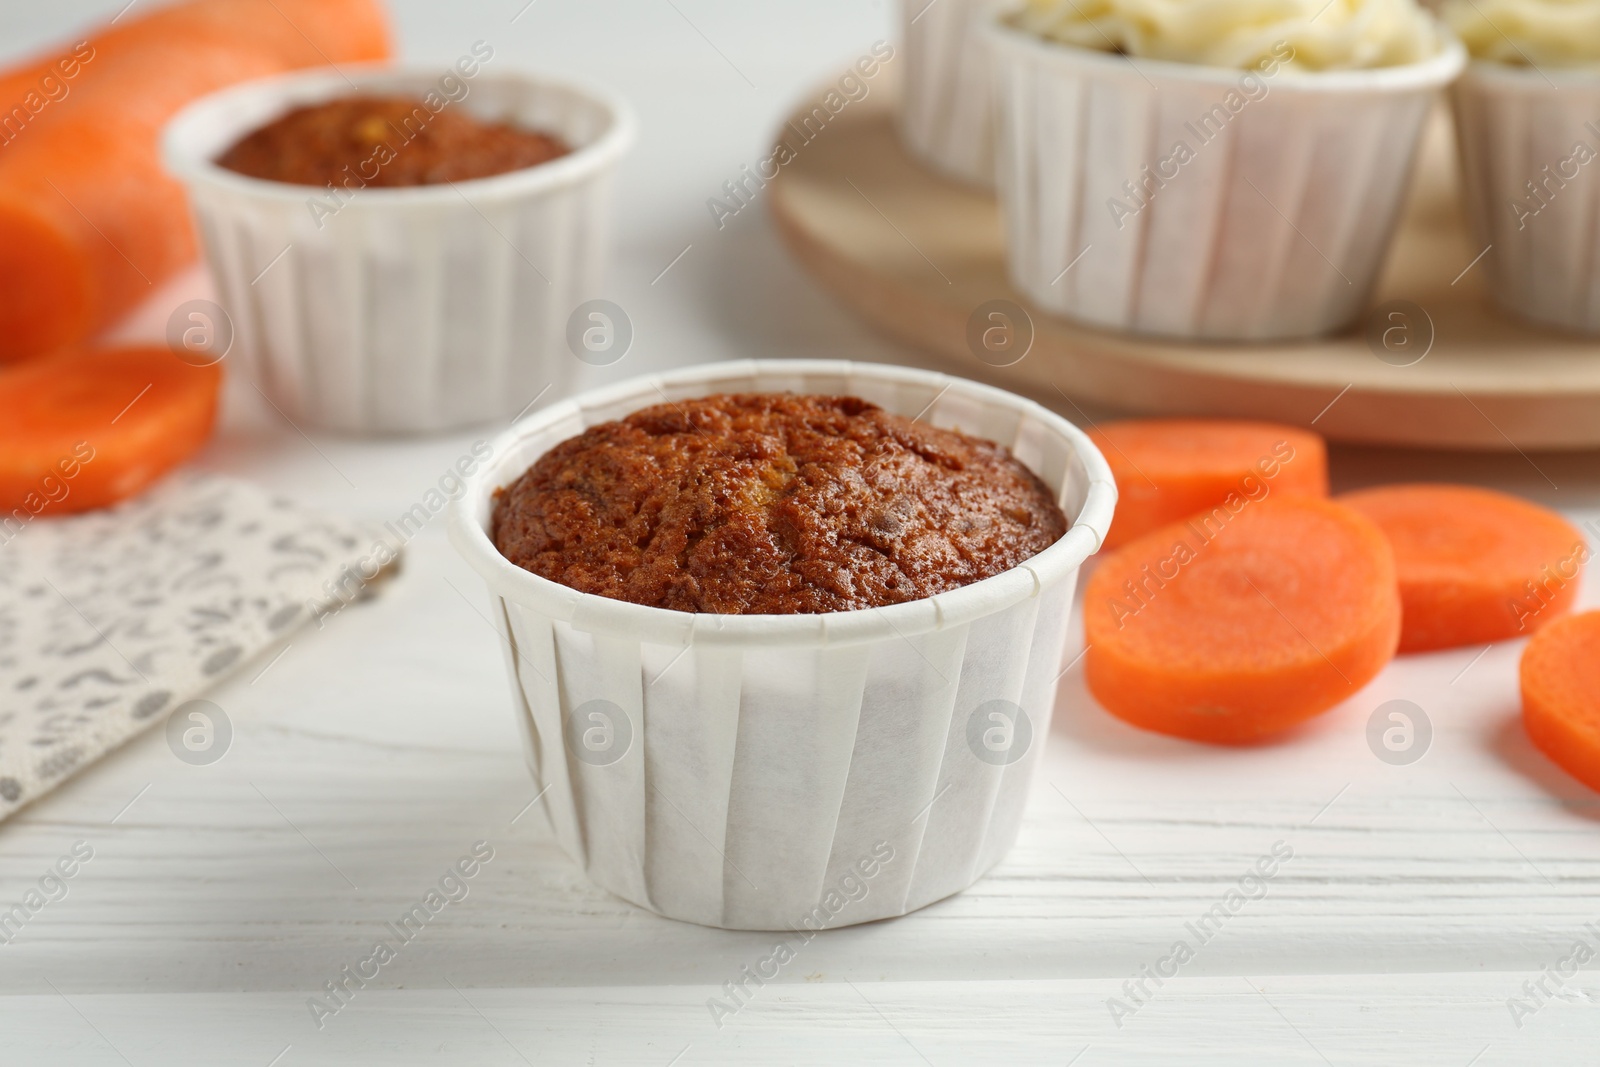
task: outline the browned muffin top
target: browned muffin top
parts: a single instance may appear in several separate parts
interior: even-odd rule
[[[216,160],[219,166],[251,177],[294,184],[358,188],[363,186],[404,187],[482,178],[530,167],[567,154],[571,150],[559,138],[507,124],[483,122],[454,104],[434,113],[420,100],[404,97],[353,96],[293,110],[241,139]]]
[[[740,394],[658,405],[590,429],[554,447],[495,499],[492,539],[505,558],[529,571],[583,592],[668,609],[733,614],[816,613],[883,606],[931,596],[1008,570],[1057,541],[1069,525],[1046,486],[1001,445],[892,414],[855,397]]]

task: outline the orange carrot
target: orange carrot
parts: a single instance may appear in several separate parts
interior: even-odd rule
[[[1119,491],[1118,506],[1104,547],[1115,548],[1160,527],[1225,504],[1232,498],[1255,501],[1267,496],[1327,497],[1328,491],[1326,447],[1320,435],[1292,427],[1262,422],[1197,419],[1143,419],[1104,423],[1089,433],[1111,466]]]
[[[0,147],[8,144],[17,137],[46,109],[68,96],[83,68],[84,58],[92,58],[93,52],[86,42],[77,42],[18,64],[0,74]]]
[[[1530,640],[1521,660],[1520,673],[1524,726],[1533,743],[1560,766],[1592,789],[1600,790],[1600,610],[1554,620]]]
[[[1355,511],[1326,500],[1287,497],[1244,504],[1221,524],[1211,514],[1162,528],[1132,542],[1103,560],[1086,587],[1087,682],[1092,693],[1110,712],[1144,729],[1215,743],[1247,743],[1288,728],[1352,696],[1393,657],[1399,635],[1400,609],[1392,552],[1378,527]]]
[[[377,0],[193,0],[124,20],[86,42],[93,56],[82,62],[65,95],[33,112],[25,102],[1,99],[0,183],[0,362],[38,355],[81,342],[150,294],[158,284],[192,260],[195,246],[181,185],[165,173],[159,160],[158,136],[167,119],[192,100],[233,83],[300,67],[382,58],[388,54],[387,30]],[[41,69],[38,60],[0,78],[0,88],[13,93]]]
[[[1389,485],[1340,496],[1340,501],[1368,516],[1382,529],[1393,547],[1403,607],[1402,653],[1493,642],[1527,634],[1569,611],[1577,595],[1578,577],[1589,552],[1581,534],[1560,515],[1515,497],[1475,487],[1434,484]]]
[[[35,516],[63,514],[104,506],[131,496],[196,452],[212,434],[222,373],[217,365],[190,366],[165,348],[120,348],[83,351],[0,371],[0,490],[0,541],[7,540]]]

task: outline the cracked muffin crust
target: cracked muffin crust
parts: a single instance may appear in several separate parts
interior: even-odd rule
[[[518,479],[496,493],[492,526],[494,544],[511,563],[579,591],[673,610],[734,614],[796,614],[872,608],[928,597],[1001,573],[1043,550],[1062,536],[1069,525],[1046,485],[999,444],[898,416],[856,397],[737,393],[653,406],[616,421],[597,425],[551,449]]]
[[[556,136],[502,122],[485,122],[456,107],[436,111],[414,98],[359,95],[296,108],[239,140],[216,160],[219,166],[250,177],[293,184],[342,188],[423,186],[489,177],[542,164],[567,154],[571,149]]]

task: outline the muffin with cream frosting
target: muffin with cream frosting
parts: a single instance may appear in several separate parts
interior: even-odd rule
[[[945,176],[988,189],[994,182],[994,94],[989,52],[976,23],[992,0],[901,0],[901,94],[898,122],[902,142],[913,155]]]
[[[1303,71],[1359,70],[1419,63],[1440,51],[1438,24],[1412,0],[1200,0],[1031,0],[1012,19],[1015,26],[1052,40],[1082,48],[1117,51],[1132,56],[1235,69],[1255,68],[1286,43],[1293,52],[1284,69]]]
[[[1041,306],[1091,325],[1188,339],[1259,340],[1315,336],[1347,327],[1366,305],[1407,186],[1415,149],[1433,92],[1459,73],[1465,55],[1452,34],[1413,0],[1031,0],[995,15],[987,27],[1002,73],[1002,195],[1013,281]]]
[[[1566,68],[1600,65],[1600,3],[1595,0],[1449,0],[1441,9],[1441,15],[1468,50],[1473,59],[1515,66]]]
[[[1560,329],[1600,334],[1600,268],[1591,253],[1600,225],[1592,210],[1600,163],[1600,0],[1447,0],[1440,13],[1470,51],[1472,62],[1452,91],[1467,211],[1474,235],[1473,253],[1484,248],[1483,269],[1496,302],[1518,316]]]

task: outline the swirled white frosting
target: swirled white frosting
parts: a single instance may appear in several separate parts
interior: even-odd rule
[[[1600,64],[1600,0],[1450,0],[1442,8],[1443,17],[1475,58],[1517,65],[1567,67]]]
[[[1241,69],[1282,61],[1285,68],[1309,71],[1366,69],[1415,63],[1435,55],[1440,47],[1440,33],[1432,17],[1413,0],[1030,0],[1011,18],[1014,26],[1053,40],[1085,48],[1125,53],[1131,56]]]

